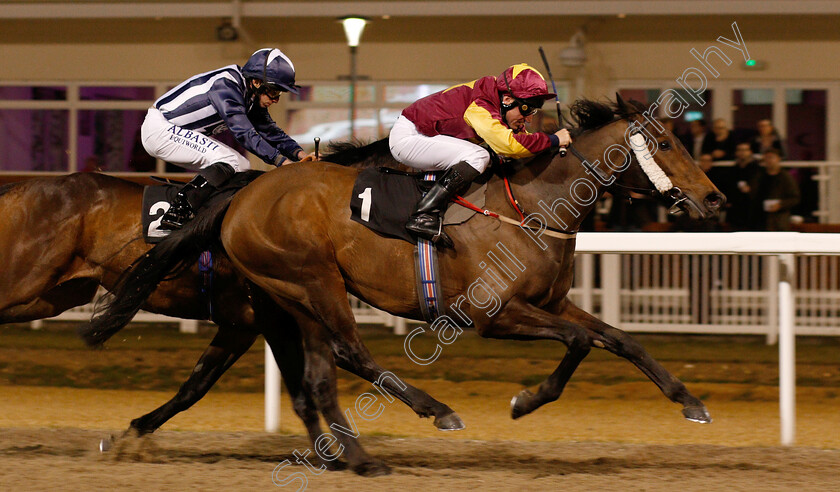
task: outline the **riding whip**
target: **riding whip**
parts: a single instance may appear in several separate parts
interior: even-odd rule
[[[555,95],[556,104],[558,120],[558,126],[560,126],[562,121],[561,110],[561,106],[557,92],[557,91],[549,65],[542,46],[539,47],[539,52],[544,63],[549,79],[551,82],[553,91]],[[567,152],[565,147],[561,146],[559,149],[559,153],[561,158],[565,157]]]

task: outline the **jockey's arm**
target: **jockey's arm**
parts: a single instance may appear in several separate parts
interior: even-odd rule
[[[526,132],[515,133],[502,123],[500,115],[491,113],[480,100],[471,102],[464,115],[465,122],[498,154],[502,156],[517,159],[529,157],[551,147],[559,146],[559,140],[557,136],[540,133],[531,134]]]
[[[282,155],[292,158],[297,159],[297,150],[293,154],[291,149],[280,149],[260,134],[247,113],[244,98],[233,80],[221,79],[213,85],[208,94],[210,101],[238,142],[266,163],[274,165],[276,160]],[[295,142],[295,149],[301,149]],[[284,150],[289,151],[288,156]]]

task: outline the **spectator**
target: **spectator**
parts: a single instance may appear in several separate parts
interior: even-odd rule
[[[710,153],[705,153],[700,155],[697,163],[700,168],[707,176],[713,184],[726,194],[724,189],[728,176],[727,169],[725,168],[714,165],[714,161]]]
[[[788,172],[781,168],[780,150],[771,148],[764,152],[763,157],[764,170],[761,174],[758,184],[757,197],[762,206],[764,221],[764,230],[771,231],[779,231],[790,230],[791,209],[800,202],[800,193],[797,184]]]
[[[669,221],[673,223],[672,231],[693,232],[715,232],[721,230],[719,218],[714,218],[699,220],[692,219],[686,214],[682,214],[675,217],[669,217]],[[699,168],[705,173],[712,183],[720,189],[724,179],[724,174],[727,169],[715,166],[711,154],[704,153],[696,161]]]
[[[734,138],[725,120],[721,119],[717,119],[713,121],[712,132],[712,136],[709,143],[706,146],[704,152],[707,151],[711,153],[714,160],[730,160],[734,159],[734,153],[735,143]]]
[[[708,175],[708,173],[712,170],[714,166],[714,162],[711,154],[707,153],[702,153],[697,160],[697,163],[701,170]]]
[[[757,200],[758,184],[762,171],[759,162],[755,159],[749,142],[743,142],[736,145],[735,154],[735,161],[723,185],[719,187],[727,198],[726,213],[726,221],[732,229],[737,231],[756,230],[760,226],[756,223],[760,215],[760,205]]]
[[[706,122],[702,119],[690,121],[690,133],[684,136],[682,140],[685,147],[694,159],[699,159],[700,155],[705,152],[709,145],[711,137],[708,132]]]
[[[756,125],[758,133],[753,139],[751,143],[753,153],[759,155],[763,155],[766,150],[770,149],[774,149],[778,150],[781,157],[784,158],[785,156],[781,138],[769,119],[763,119],[758,121]]]
[[[635,232],[642,231],[645,226],[657,220],[657,203],[645,196],[631,191],[629,197],[613,196],[612,202],[606,222],[606,225],[609,230],[620,232]]]

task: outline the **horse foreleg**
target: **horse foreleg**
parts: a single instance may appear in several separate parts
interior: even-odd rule
[[[152,433],[176,414],[189,408],[201,399],[224,373],[252,346],[258,334],[242,329],[237,329],[220,326],[219,331],[200,358],[188,380],[182,385],[176,395],[169,401],[160,407],[149,413],[133,420],[127,432],[141,435]]]
[[[514,296],[490,322],[477,326],[478,333],[483,337],[505,339],[531,340],[536,339],[549,339],[563,342],[567,347],[567,351],[557,368],[539,387],[535,394],[526,389],[514,396],[511,402],[512,416],[515,419],[532,412],[543,405],[558,399],[575,370],[590,351],[590,337],[585,329],[556,315],[534,306]]]
[[[696,422],[705,423],[710,423],[712,419],[704,404],[689,392],[683,383],[666,369],[656,360],[634,339],[627,333],[600,320],[579,308],[570,302],[566,302],[560,315],[565,320],[578,324],[591,332],[592,344],[597,347],[605,349],[616,355],[625,358],[637,367],[653,382],[657,385],[666,397],[675,402],[683,405],[683,413],[686,419]]]

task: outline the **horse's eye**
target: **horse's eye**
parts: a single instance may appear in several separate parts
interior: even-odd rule
[[[659,148],[664,151],[670,150],[671,148],[671,143],[666,140],[667,141],[663,141],[659,142]]]

